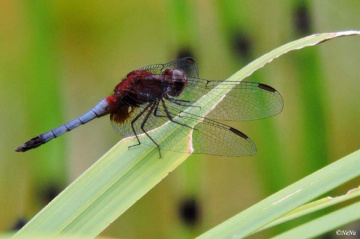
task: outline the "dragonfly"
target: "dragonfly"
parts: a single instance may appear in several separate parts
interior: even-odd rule
[[[24,152],[38,147],[61,135],[95,119],[109,114],[112,125],[115,131],[123,137],[131,138],[135,142],[129,148],[143,144],[158,148],[161,158],[161,150],[168,150],[178,152],[219,155],[235,157],[252,155],[256,153],[256,147],[252,140],[242,132],[235,128],[218,121],[241,121],[261,119],[276,115],[283,110],[283,100],[279,92],[270,86],[262,83],[247,81],[224,81],[201,79],[194,58],[186,57],[164,64],[155,64],[146,66],[130,72],[115,88],[113,94],[104,98],[85,114],[69,122],[31,139],[14,150],[18,152]],[[204,117],[195,114],[202,108],[197,103],[200,98],[207,104],[217,105]],[[231,87],[230,91],[221,97],[221,101],[215,103],[206,94],[222,94],[224,87]],[[174,129],[173,134],[167,135],[169,128]],[[188,140],[178,140],[184,138]]]

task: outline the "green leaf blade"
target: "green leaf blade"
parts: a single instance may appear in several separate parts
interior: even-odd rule
[[[355,188],[357,189],[350,190],[347,194],[333,198],[334,197],[328,197],[317,200],[301,206],[293,210],[270,223],[256,231],[257,232],[277,225],[294,219],[303,216],[317,211],[343,202],[347,201],[360,196],[360,188]]]
[[[210,238],[242,238],[251,234],[260,228],[288,212],[300,206],[314,198],[319,196],[336,187],[360,175],[360,168],[356,166],[360,164],[360,150],[359,150],[323,168],[267,198],[224,222],[198,237],[199,239]]]
[[[313,238],[335,229],[337,229],[336,233],[340,236],[347,236],[343,234],[338,234],[343,232],[340,227],[347,224],[360,219],[360,202],[357,202],[350,205],[335,211],[306,223],[292,229],[277,236],[273,237],[273,239],[284,239],[291,238],[295,239],[299,238]],[[352,230],[352,234],[354,231],[356,235],[356,230]],[[345,230],[349,232],[351,230]]]

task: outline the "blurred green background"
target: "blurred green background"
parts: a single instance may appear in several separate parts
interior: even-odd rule
[[[117,83],[130,71],[147,64],[164,63],[183,56],[193,56],[198,64],[201,78],[224,80],[253,59],[285,43],[316,32],[360,30],[360,0],[285,1],[281,0],[265,1],[146,0],[140,1],[3,1],[0,10],[0,132],[0,233],[16,228],[30,219],[68,184],[75,179],[120,139],[112,130],[108,117],[95,120],[37,149],[24,153],[15,153],[13,149],[27,140],[81,115],[104,97],[109,95]],[[127,238],[190,238],[200,234],[273,193],[326,165],[360,148],[360,110],[359,103],[360,83],[360,37],[338,39],[310,48],[288,54],[274,61],[248,79],[269,84],[282,94],[285,104],[283,112],[278,116],[263,120],[246,122],[227,122],[251,137],[258,147],[258,153],[253,157],[231,158],[203,155],[192,156],[103,232],[103,236]],[[303,222],[307,217],[261,233],[253,237],[265,238]],[[359,185],[358,181],[352,181],[330,194],[335,196]]]

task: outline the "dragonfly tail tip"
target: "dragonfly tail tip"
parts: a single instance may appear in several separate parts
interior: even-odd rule
[[[14,149],[14,151],[19,152],[24,152],[25,151],[24,148],[25,145],[23,144],[18,147]]]

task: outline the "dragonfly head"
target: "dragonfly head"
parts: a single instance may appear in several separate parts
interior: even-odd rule
[[[166,77],[167,84],[166,91],[167,94],[174,97],[179,96],[184,89],[187,82],[187,78],[184,73],[184,72],[178,69],[166,69],[163,73]]]

